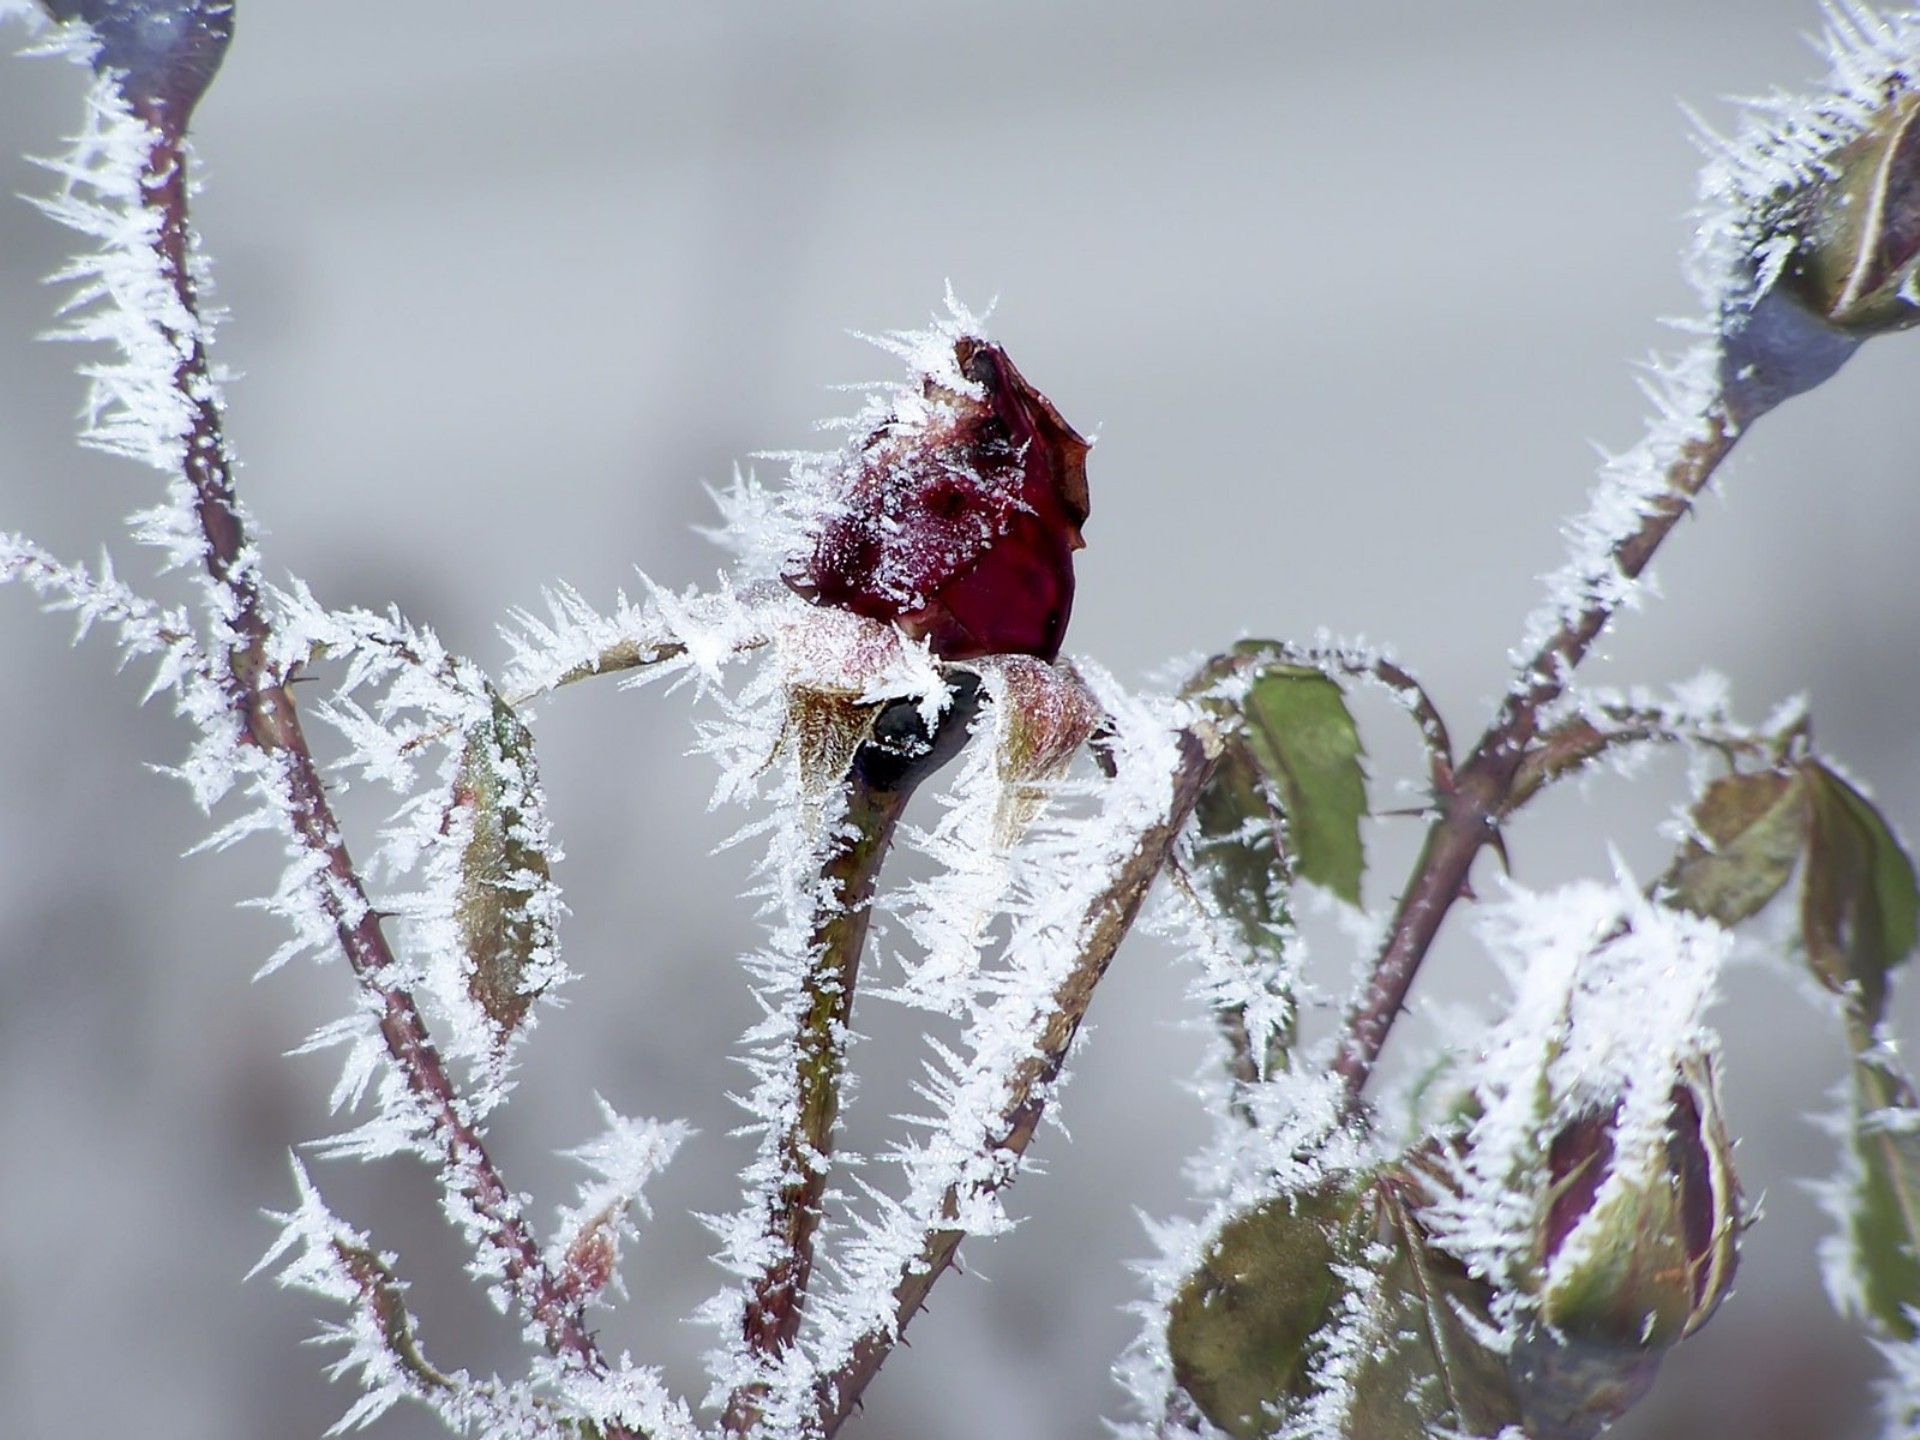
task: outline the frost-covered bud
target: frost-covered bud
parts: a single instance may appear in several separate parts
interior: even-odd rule
[[[119,72],[123,93],[136,110],[160,112],[147,117],[177,132],[184,130],[192,110],[215,76],[233,34],[234,0],[43,0],[46,8],[57,20],[85,22],[99,41],[93,64],[99,69]]]
[[[1665,1349],[1703,1325],[1727,1294],[1734,1276],[1740,1211],[1729,1140],[1720,1115],[1711,1066],[1703,1055],[1682,1063],[1664,1117],[1634,1128],[1625,1118],[1625,1105],[1585,1112],[1557,1130],[1549,1146],[1538,1242],[1540,1289],[1535,1322],[1515,1345],[1511,1361],[1531,1433],[1549,1440],[1591,1436],[1625,1412],[1651,1385]]]
[[[1545,1277],[1542,1314],[1555,1328],[1590,1339],[1647,1346],[1669,1345],[1701,1326],[1727,1294],[1735,1269],[1739,1206],[1729,1140],[1720,1114],[1710,1065],[1702,1056],[1684,1064],[1673,1088],[1665,1129],[1635,1137],[1623,1132],[1620,1107],[1607,1114],[1589,1113],[1559,1130],[1549,1150],[1549,1201],[1543,1217],[1541,1251]]]
[[[610,1211],[590,1217],[564,1248],[560,1282],[571,1296],[582,1301],[597,1297],[605,1291],[617,1273],[619,1261],[618,1228]]]
[[[1920,92],[1907,91],[1879,112],[1861,135],[1828,159],[1829,176],[1809,189],[1794,206],[1793,249],[1779,283],[1833,327],[1859,337],[1920,325]]]
[[[1072,552],[1083,545],[1081,528],[1088,516],[1086,442],[1021,375],[998,346],[964,334],[953,343],[951,370],[921,375],[919,393],[842,454],[827,480],[832,492],[813,525],[810,553],[791,562],[783,578],[809,601],[892,623],[948,661],[1015,652],[1051,660],[1059,653],[1073,599]]]
[[[981,662],[983,686],[992,700],[996,771],[1002,786],[994,824],[995,844],[1010,848],[1044,807],[1049,789],[1096,730],[1104,715],[1098,701],[1070,662],[1045,663],[1025,656],[1008,656]]]
[[[1722,317],[1721,383],[1728,409],[1737,420],[1747,421],[1831,378],[1866,338],[1920,324],[1920,95],[1898,70],[1887,77],[1864,121],[1847,120],[1841,129],[1855,137],[1826,154],[1806,157],[1773,191],[1757,199],[1744,242],[1749,281],[1745,299],[1728,305]]]

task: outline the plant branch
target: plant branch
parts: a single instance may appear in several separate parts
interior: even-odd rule
[[[1619,747],[1650,743],[1698,745],[1715,749],[1727,756],[1775,756],[1780,749],[1781,739],[1669,714],[1661,710],[1607,705],[1573,716],[1545,731],[1523,760],[1510,787],[1504,814],[1514,813],[1547,786],[1583,770]]]
[[[1211,736],[1189,728],[1177,736],[1178,759],[1166,813],[1141,834],[1130,856],[1087,909],[1080,922],[1080,959],[1055,994],[1034,1050],[1009,1079],[1005,1102],[987,1148],[1000,1160],[992,1179],[976,1182],[975,1193],[963,1194],[958,1186],[950,1187],[942,1200],[942,1214],[954,1219],[983,1192],[990,1194],[1009,1186],[1040,1122],[1096,988],[1133,923],[1150,886],[1167,861],[1219,756]],[[816,1384],[817,1414],[822,1435],[833,1436],[849,1416],[943,1272],[953,1264],[965,1231],[945,1228],[928,1234],[918,1254],[895,1277],[891,1323],[861,1335],[845,1362]]]
[[[1334,1068],[1343,1081],[1350,1104],[1356,1106],[1415,977],[1454,901],[1460,896],[1480,848],[1497,840],[1499,820],[1513,806],[1517,780],[1539,734],[1542,712],[1563,694],[1574,672],[1623,603],[1626,583],[1638,578],[1733,447],[1743,430],[1717,392],[1705,404],[1695,426],[1663,469],[1664,486],[1644,501],[1638,523],[1609,547],[1607,575],[1588,577],[1587,600],[1569,615],[1527,661],[1493,721],[1456,774],[1452,792],[1441,797],[1442,813],[1435,819],[1365,985],[1349,1011]]]
[[[550,1274],[515,1197],[498,1172],[464,1107],[401,973],[339,829],[289,689],[267,660],[273,634],[233,486],[232,463],[207,352],[190,261],[187,155],[183,134],[160,106],[135,103],[135,113],[154,136],[141,181],[142,201],[157,222],[154,250],[188,324],[185,332],[167,336],[179,358],[172,381],[189,414],[181,462],[205,545],[204,556],[228,653],[223,688],[246,743],[258,749],[295,843],[320,861],[309,884],[362,988],[376,1001],[384,1047],[421,1109],[442,1157],[450,1190],[473,1212],[499,1257],[508,1284],[555,1356],[598,1374],[606,1369],[578,1302]]]
[[[812,1267],[838,1113],[851,1010],[870,920],[874,885],[913,787],[883,789],[870,784],[855,765],[842,782],[845,812],[835,829],[835,841],[822,866],[819,909],[810,940],[811,963],[804,987],[797,1047],[796,1102],[793,1123],[779,1141],[777,1155],[784,1182],[773,1197],[767,1219],[774,1255],[752,1284],[743,1320],[743,1338],[748,1352],[766,1362],[791,1346],[798,1332]],[[746,1434],[755,1426],[764,1398],[764,1386],[744,1387],[731,1398],[725,1425],[730,1434]]]

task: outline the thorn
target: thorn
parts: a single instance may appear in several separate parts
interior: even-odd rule
[[[1504,873],[1510,877],[1513,873],[1510,857],[1502,830],[1495,829],[1489,844],[1501,861]],[[1468,899],[1474,898],[1471,893],[1470,886],[1463,885],[1462,894]]]

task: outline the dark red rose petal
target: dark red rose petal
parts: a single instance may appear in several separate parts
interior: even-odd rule
[[[948,660],[1018,652],[1052,660],[1060,651],[1075,589],[1071,560],[1089,511],[1084,459],[1089,445],[1023,377],[998,347],[967,336],[956,342],[953,355],[962,374],[981,388],[981,398],[954,391],[927,375],[923,392],[946,413],[938,423],[911,428],[889,418],[846,457],[843,486],[817,527],[812,552],[785,576],[789,585],[811,601],[895,624]]]

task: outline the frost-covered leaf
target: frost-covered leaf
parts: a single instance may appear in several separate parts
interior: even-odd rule
[[[1323,886],[1355,906],[1359,904],[1364,861],[1360,823],[1368,811],[1361,741],[1339,685],[1320,671],[1305,667],[1268,663],[1246,677],[1233,700],[1219,686],[1208,699],[1216,708],[1226,706],[1236,713],[1245,754],[1277,798],[1286,822],[1286,840],[1298,875]],[[1239,654],[1256,655],[1270,647],[1251,641],[1236,647]]]
[[[1890,972],[1909,958],[1915,946],[1920,900],[1912,859],[1876,808],[1838,773],[1814,761],[1804,767],[1811,817],[1802,903],[1802,936],[1812,973],[1828,988],[1846,997],[1856,1021],[1870,1031],[1877,1025],[1883,1011]]]
[[[455,775],[446,825],[450,834],[464,834],[455,917],[466,962],[468,992],[503,1037],[518,1029],[535,999],[553,978],[557,967],[556,896],[552,886],[548,837],[531,733],[508,704],[495,693],[490,716],[467,733]]]
[[[1464,1436],[1496,1436],[1520,1417],[1502,1354],[1491,1345],[1486,1287],[1467,1274],[1456,1258],[1434,1246],[1417,1219],[1421,1182],[1399,1173],[1388,1173],[1372,1187],[1363,1216],[1372,1226],[1363,1260],[1378,1267],[1378,1282],[1372,1294],[1374,1343],[1361,1353],[1350,1377],[1351,1394],[1343,1433],[1355,1440],[1423,1440],[1436,1433]]]
[[[1659,890],[1673,906],[1729,926],[1749,918],[1765,906],[1787,882],[1807,842],[1808,806],[1805,783],[1797,772],[1770,770],[1726,776],[1711,783],[1692,811],[1693,834],[1662,881]]]
[[[1305,1391],[1314,1338],[1330,1317],[1340,1288],[1333,1269],[1343,1232],[1352,1222],[1364,1182],[1345,1177],[1297,1194],[1276,1198],[1226,1224],[1169,1312],[1167,1337],[1175,1380],[1214,1425],[1240,1440],[1253,1440],[1270,1432],[1272,1411]]]
[[[1851,1174],[1832,1199],[1843,1209],[1843,1232],[1838,1238],[1838,1253],[1828,1254],[1830,1287],[1844,1307],[1862,1313],[1885,1337],[1908,1342],[1920,1337],[1920,1105],[1910,1080],[1891,1057],[1870,1053],[1855,1058],[1850,1118]]]
[[[1211,898],[1249,951],[1257,953],[1272,944],[1275,931],[1287,921],[1286,892],[1289,868],[1283,840],[1284,820],[1267,780],[1240,743],[1228,743],[1195,807],[1192,854]]]
[[[1231,1063],[1243,1081],[1278,1068],[1292,1042],[1294,1011],[1289,1002],[1257,1041],[1238,991],[1241,985],[1262,987],[1260,979],[1277,974],[1293,929],[1287,894],[1291,873],[1283,842],[1285,824],[1272,789],[1241,743],[1229,740],[1196,805],[1188,850],[1195,878],[1204,891],[1205,923],[1226,930],[1213,947],[1226,951],[1226,961],[1248,971],[1216,998],[1229,1004],[1222,1018],[1235,1052]]]
[[[1396,1168],[1371,1177],[1334,1179],[1308,1192],[1268,1201],[1225,1225],[1170,1311],[1168,1340],[1176,1381],[1212,1423],[1239,1440],[1270,1436],[1317,1440],[1425,1440],[1430,1435],[1493,1436],[1520,1418],[1500,1351],[1490,1346],[1485,1287],[1468,1275],[1456,1258],[1433,1247],[1416,1214],[1422,1183]]]

